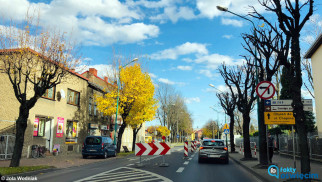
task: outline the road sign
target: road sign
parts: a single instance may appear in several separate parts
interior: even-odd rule
[[[229,125],[226,123],[223,128],[224,130],[227,129],[229,130]]]
[[[269,99],[273,97],[275,93],[275,88],[273,84],[271,82],[267,81],[263,81],[259,83],[256,88],[256,92],[258,96],[262,99],[266,99],[265,100]]]
[[[293,112],[293,107],[291,106],[267,106],[270,107],[270,111],[273,112],[282,112],[280,111],[289,112]],[[313,111],[313,106],[303,106],[303,110],[306,111]]]
[[[171,154],[170,145],[171,144],[165,143],[160,143],[156,142],[158,143],[136,143],[135,150],[135,154],[136,156],[149,155],[166,155]]]
[[[293,100],[271,100],[271,104],[269,105],[274,106],[291,106]],[[303,99],[302,102],[304,106],[312,106],[312,99]]]
[[[229,129],[224,129],[224,134],[229,134]]]
[[[264,102],[265,106],[270,106],[271,104],[271,100],[265,100],[265,104]]]
[[[293,115],[293,112],[264,112],[264,118],[265,124],[274,124],[281,125],[279,124],[294,125],[295,123],[295,119]]]
[[[179,138],[179,135],[177,135],[177,138]]]

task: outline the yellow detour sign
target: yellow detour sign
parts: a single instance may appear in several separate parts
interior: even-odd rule
[[[264,116],[265,124],[272,124],[281,125],[279,124],[294,125],[295,123],[295,119],[293,115],[293,112],[264,112]]]
[[[225,131],[225,129],[229,129],[229,128],[228,124],[225,124],[223,128]]]

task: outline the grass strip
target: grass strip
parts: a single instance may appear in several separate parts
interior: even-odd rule
[[[42,165],[44,166],[28,166],[12,167],[0,167],[0,174],[3,175],[8,175],[22,173],[33,171],[44,169],[55,168],[52,166],[48,166]]]
[[[117,156],[121,157],[125,157],[131,154],[134,154],[134,151],[129,151],[131,152],[123,152],[117,153]]]

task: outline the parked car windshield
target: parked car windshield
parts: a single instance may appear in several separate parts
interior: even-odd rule
[[[101,138],[99,137],[87,137],[86,140],[86,144],[89,145],[100,145],[101,143]]]
[[[203,144],[203,146],[224,146],[224,143],[220,141],[204,141]]]

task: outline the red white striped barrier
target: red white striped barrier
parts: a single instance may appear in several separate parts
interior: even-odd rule
[[[256,158],[256,142],[255,144],[255,154],[254,152]]]
[[[194,141],[192,141],[191,144],[191,152],[194,152],[195,148],[194,147]]]
[[[166,155],[171,154],[170,145],[171,144],[165,143],[136,143],[135,148],[135,154],[136,156],[149,155]]]
[[[184,147],[184,156],[187,157],[188,157],[188,142],[186,140]]]
[[[197,141],[194,141],[194,149],[197,150],[197,143],[196,145]]]

